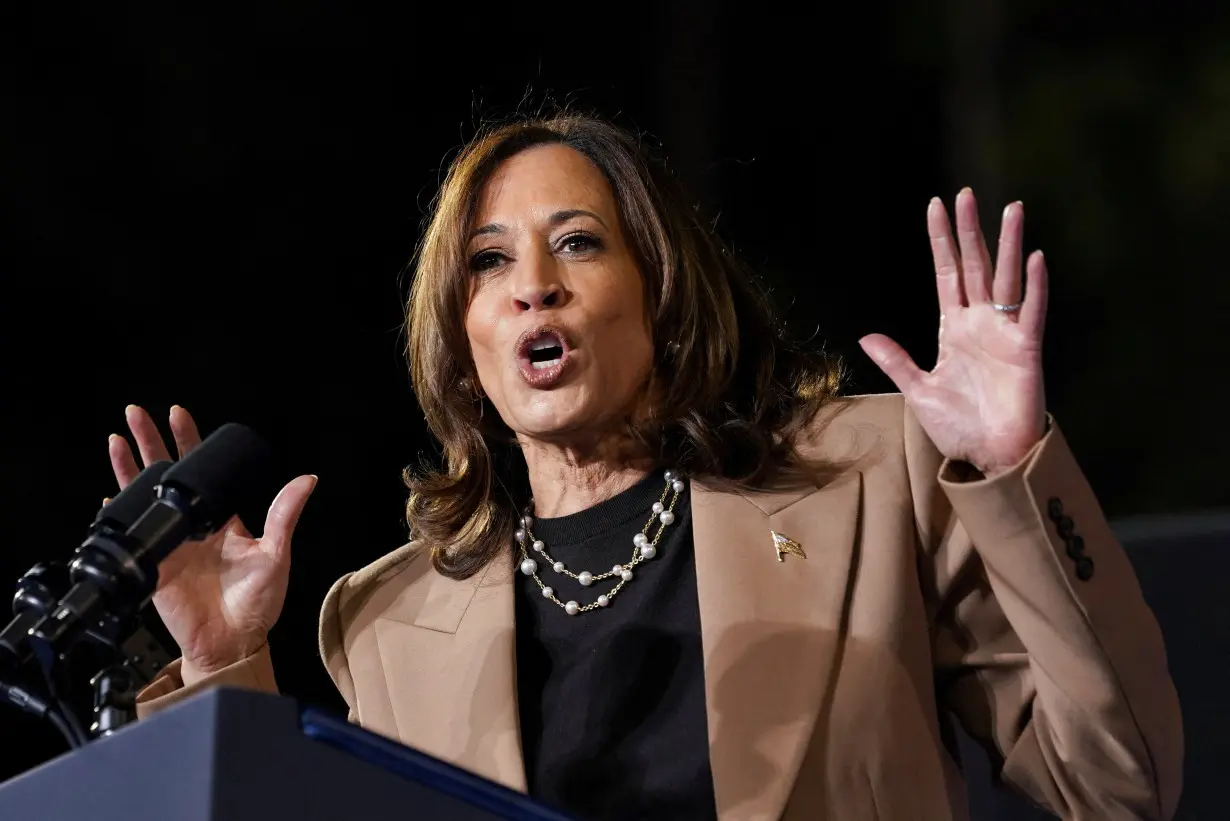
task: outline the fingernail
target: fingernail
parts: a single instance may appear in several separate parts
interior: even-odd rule
[[[169,412],[173,413],[177,410],[182,410],[182,407],[176,404],[174,404],[170,407]]]
[[[104,497],[104,498],[101,505],[105,507],[110,501],[110,497]]]

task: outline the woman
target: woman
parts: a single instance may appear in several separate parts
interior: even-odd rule
[[[411,543],[335,583],[321,610],[320,651],[356,722],[586,818],[964,818],[961,778],[943,740],[941,713],[950,712],[994,754],[1006,783],[1066,818],[1170,818],[1179,797],[1182,747],[1179,711],[1158,628],[1092,494],[1044,405],[1040,356],[1048,279],[1042,254],[1030,255],[1021,287],[1022,205],[1006,208],[993,270],[970,191],[956,197],[956,240],[938,199],[927,211],[942,317],[937,366],[924,373],[895,342],[874,334],[861,346],[898,386],[900,395],[839,398],[834,366],[784,341],[760,294],[630,137],[601,121],[568,114],[490,129],[454,160],[419,251],[408,316],[410,368],[417,396],[446,457],[442,468],[408,476]],[[225,533],[171,555],[155,605],[184,652],[139,698],[142,716],[215,683],[275,690],[266,637],[285,599],[291,533],[316,479],[299,476],[273,502],[262,539],[251,538],[236,521]],[[149,415],[131,407],[127,419],[145,463],[167,455]],[[175,407],[169,421],[181,455],[200,440],[189,414]],[[126,441],[112,437],[111,461],[122,486],[139,470]]]

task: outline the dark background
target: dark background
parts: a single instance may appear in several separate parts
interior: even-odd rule
[[[1145,586],[1166,627],[1189,728],[1224,715],[1225,647],[1193,623],[1217,624],[1222,602],[1164,574],[1214,588],[1208,557],[1223,552],[1230,438],[1224,432],[1230,286],[1224,248],[1230,205],[1230,24],[1214,3],[898,0],[784,14],[763,3],[688,2],[364,11],[355,5],[301,0],[247,5],[241,12],[118,4],[5,6],[0,101],[1,406],[0,501],[7,533],[0,555],[0,583],[41,560],[67,557],[113,485],[105,438],[123,430],[123,406],[141,403],[163,421],[172,402],[190,408],[205,431],[238,420],[264,432],[297,470],[321,476],[297,536],[289,599],[272,641],[282,690],[319,705],[342,706],[315,654],[315,617],[328,584],[405,541],[401,468],[433,452],[405,376],[401,329],[406,267],[446,160],[482,119],[552,95],[593,107],[657,138],[717,229],[763,272],[796,329],[848,357],[857,393],[893,390],[855,344],[872,330],[894,335],[925,367],[933,361],[937,315],[924,219],[927,199],[972,185],[990,226],[1010,199],[1026,203],[1028,246],[1045,248],[1052,277],[1046,356],[1048,400],[1110,517],[1127,533],[1152,539]],[[55,733],[6,707],[0,713],[1,779],[62,751]],[[1224,767],[1226,753],[1194,740],[1188,755]],[[1214,817],[1192,803],[1203,788],[1189,777],[1186,818]]]

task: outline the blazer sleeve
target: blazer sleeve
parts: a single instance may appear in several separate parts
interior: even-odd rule
[[[1160,628],[1144,599],[1129,560],[1110,529],[1092,491],[1053,419],[1042,441],[1014,469],[988,480],[968,465],[944,460],[907,408],[905,427],[907,459],[923,556],[919,568],[931,618],[938,699],[990,753],[1004,782],[1066,819],[1172,819],[1182,783],[1183,735],[1178,697],[1169,672]]]
[[[213,687],[225,686],[274,693],[278,692],[268,645],[265,644],[249,657],[226,667],[188,686],[184,685],[180,671],[183,659],[177,659],[163,669],[155,679],[136,695],[135,704],[138,719],[144,718]]]
[[[358,717],[355,690],[345,646],[345,633],[342,622],[343,599],[348,591],[350,580],[356,574],[347,574],[336,581],[326,595],[322,606],[319,624],[318,643],[321,658],[333,682],[347,704],[349,722],[358,723]]]

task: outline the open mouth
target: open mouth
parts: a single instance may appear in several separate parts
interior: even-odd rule
[[[542,370],[560,363],[563,359],[564,351],[562,342],[552,334],[535,339],[530,345],[528,353],[531,366],[536,370]]]
[[[565,332],[556,327],[542,326],[526,332],[520,338],[516,347],[516,353],[522,377],[534,388],[548,388],[557,384],[562,377],[570,360],[570,345]]]

